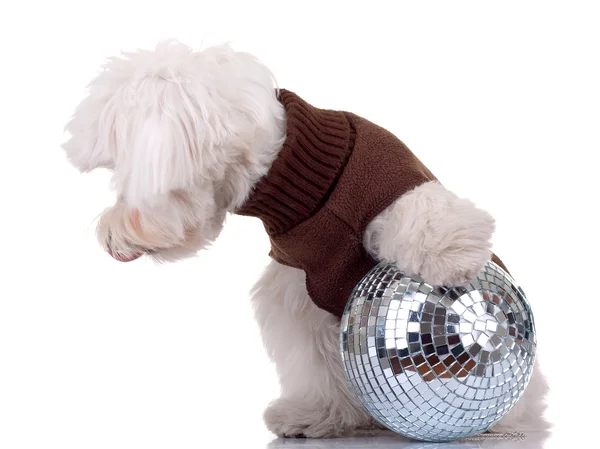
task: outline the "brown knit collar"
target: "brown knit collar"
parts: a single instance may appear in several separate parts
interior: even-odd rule
[[[278,96],[286,111],[286,139],[281,150],[267,174],[259,181],[248,199],[235,213],[241,215],[252,216],[260,218],[271,235],[284,233],[315,214],[324,204],[344,169],[354,144],[354,131],[347,117],[346,113],[315,108],[290,91],[281,89]]]

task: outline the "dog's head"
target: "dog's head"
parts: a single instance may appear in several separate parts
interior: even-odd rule
[[[242,204],[254,183],[266,172],[281,142],[284,124],[284,112],[277,100],[272,76],[269,70],[249,54],[234,51],[228,46],[216,46],[197,53],[177,42],[167,42],[158,45],[154,51],[138,51],[110,59],[89,86],[89,94],[77,108],[66,129],[72,136],[63,146],[71,163],[83,172],[102,167],[113,170],[113,183],[119,198],[116,204],[102,215],[98,225],[98,236],[101,243],[115,258],[126,261],[147,253],[159,260],[172,260],[193,254],[214,240],[220,232],[226,214]]]

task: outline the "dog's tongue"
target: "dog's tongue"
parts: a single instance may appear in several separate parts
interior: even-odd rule
[[[129,262],[137,259],[142,256],[142,253],[136,254],[132,256],[128,257],[122,256],[124,255],[114,254],[109,248],[107,251],[111,257],[112,257],[116,260],[122,262]]]

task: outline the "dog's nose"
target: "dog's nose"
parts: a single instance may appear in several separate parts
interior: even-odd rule
[[[111,257],[121,262],[129,262],[137,259],[142,256],[142,253],[136,254],[132,256],[128,257],[126,257],[122,255],[113,253],[113,251],[109,248],[107,251]]]
[[[108,254],[116,260],[122,262],[129,262],[137,259],[143,255],[143,252],[137,253],[131,256],[127,257],[121,254],[115,253],[112,251],[111,246],[111,235],[109,234],[107,242],[107,246],[106,246]]]

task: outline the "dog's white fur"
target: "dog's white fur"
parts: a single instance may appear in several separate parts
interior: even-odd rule
[[[109,242],[114,253],[128,257],[144,249],[160,260],[173,260],[191,255],[210,244],[218,235],[227,212],[232,212],[243,203],[252,187],[268,170],[284,139],[285,113],[275,95],[272,73],[251,55],[231,50],[228,46],[216,46],[201,52],[193,52],[186,46],[173,42],[164,42],[154,51],[140,51],[109,60],[101,72],[90,84],[89,96],[80,103],[66,129],[73,136],[63,145],[70,161],[83,172],[103,166],[114,171],[113,183],[120,196],[118,204],[103,216],[98,229],[99,239],[106,248]]]
[[[85,172],[102,166],[114,170],[113,183],[120,195],[117,203],[103,214],[97,229],[101,244],[118,256],[127,257],[143,252],[158,260],[174,260],[189,256],[208,246],[219,235],[227,212],[232,213],[243,204],[258,180],[267,173],[285,138],[285,112],[276,97],[274,78],[269,70],[254,57],[221,45],[197,52],[177,42],[165,42],[152,51],[138,51],[110,59],[101,72],[91,83],[89,95],[78,107],[66,128],[72,137],[63,145],[72,164]],[[281,384],[281,396],[265,411],[266,426],[277,435],[319,437],[333,436],[374,424],[346,388],[338,351],[339,321],[314,305],[308,296],[303,272],[272,261],[253,290],[253,302],[267,351],[276,364]],[[490,240],[495,226],[491,216],[433,181],[404,194],[370,223],[364,237],[364,246],[376,259],[392,261],[408,272],[419,273],[429,282],[440,285],[458,285],[472,280],[490,257]],[[543,430],[548,426],[542,415],[547,385],[537,366],[525,397],[493,430]]]

